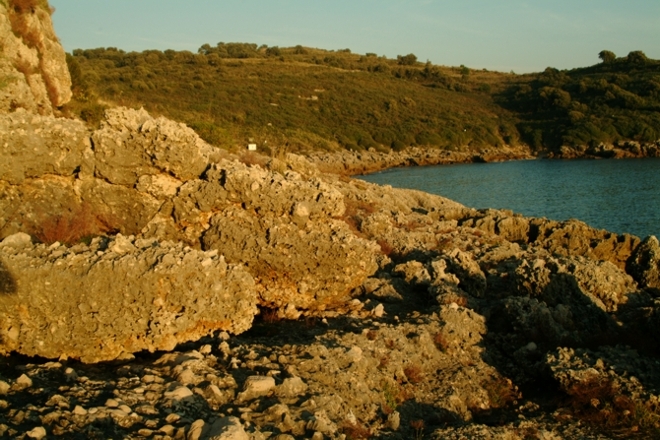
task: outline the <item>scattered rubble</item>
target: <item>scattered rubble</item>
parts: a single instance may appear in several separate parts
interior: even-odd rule
[[[68,99],[55,88],[67,78],[54,79],[42,71],[44,84],[26,76],[0,95],[0,121],[0,175],[0,438],[32,438],[275,439],[488,439],[657,437],[660,430],[660,300],[658,296],[658,240],[600,231],[578,221],[559,222],[523,217],[505,210],[474,210],[439,196],[369,184],[345,176],[393,166],[530,157],[525,148],[467,153],[416,149],[385,155],[372,151],[334,155],[235,158],[208,145],[184,125],[134,109],[109,109],[100,129],[91,132],[80,122],[51,116],[51,107]],[[46,35],[32,47],[16,45],[25,36],[14,34],[4,49],[23,53],[41,69],[60,58],[41,53],[53,41]],[[50,22],[39,7],[22,18],[31,29]],[[12,30],[5,6],[0,5],[0,32]],[[588,154],[618,154],[616,149],[598,148]],[[0,70],[7,72],[11,57],[0,62]],[[46,106],[44,87],[54,87]]]

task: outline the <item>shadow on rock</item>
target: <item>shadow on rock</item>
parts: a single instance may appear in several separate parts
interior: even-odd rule
[[[13,276],[4,263],[0,259],[0,295],[7,295],[16,294],[17,290],[17,285],[15,280]]]

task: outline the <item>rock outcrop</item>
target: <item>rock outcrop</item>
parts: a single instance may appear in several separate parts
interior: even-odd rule
[[[30,2],[9,0],[0,4],[0,36],[2,43],[0,50],[0,112],[10,112],[22,107],[33,114],[52,115],[54,110],[66,104],[71,98],[71,79],[66,62],[65,54],[53,29],[50,15],[52,11],[46,2],[36,1]]]
[[[0,436],[42,438],[47,435],[124,438],[340,439],[345,438],[600,438],[598,422],[625,432],[660,428],[657,363],[660,317],[657,239],[610,234],[577,221],[559,222],[523,217],[508,211],[470,209],[440,196],[370,184],[344,176],[394,166],[529,157],[524,148],[473,153],[415,149],[386,155],[374,152],[269,158],[232,156],[208,145],[185,125],[127,108],[110,109],[98,130],[90,131],[80,122],[48,116],[69,96],[43,3],[11,2],[0,5],[0,32],[9,33],[0,70],[8,76],[0,93],[0,123],[0,332],[0,394]],[[14,353],[58,360],[50,363],[36,357],[27,365]]]
[[[0,163],[0,180],[13,185],[22,184],[27,180],[49,175],[68,177],[80,172],[93,173],[94,167],[89,131],[82,121],[41,116],[30,113],[24,109],[19,109],[15,112],[0,116],[0,150],[3,159]]]
[[[106,110],[106,117],[100,129],[93,133],[91,139],[94,146],[95,176],[113,184],[134,187],[141,176],[165,175],[183,181],[199,177],[208,165],[210,157],[215,149],[200,139],[193,130],[180,123],[163,118],[153,118],[144,110],[131,110],[124,107]]]
[[[309,155],[309,160],[321,170],[327,172],[348,175],[368,174],[386,169],[407,166],[419,166],[457,163],[492,162],[508,160],[529,159],[533,157],[531,151],[528,147],[522,145],[518,146],[506,146],[490,149],[486,148],[479,151],[468,150],[464,151],[460,150],[456,151],[437,148],[433,149],[416,147],[409,147],[402,151],[379,152],[372,148],[362,151],[317,152]]]
[[[660,244],[655,236],[650,236],[645,239],[637,246],[627,262],[626,269],[642,287],[654,289],[655,291],[660,292]]]
[[[115,109],[108,112],[107,119],[100,129],[90,134],[77,122],[32,115],[22,111],[0,117],[10,129],[4,133],[6,144],[24,147],[11,150],[14,167],[3,164],[1,185],[4,190],[0,199],[4,222],[0,227],[0,237],[26,231],[47,244],[59,240],[70,246],[56,251],[69,256],[79,240],[104,233],[141,234],[141,239],[163,243],[169,240],[217,253],[230,264],[241,265],[256,281],[254,288],[240,290],[240,300],[278,311],[279,315],[297,319],[301,314],[330,316],[362,309],[360,301],[353,301],[352,291],[377,269],[378,244],[355,235],[341,217],[345,214],[344,195],[320,178],[308,180],[292,170],[284,174],[217,158],[217,151],[184,126],[162,118],[155,119],[142,110]],[[73,330],[65,325],[41,345],[29,341],[44,340],[33,327],[25,325],[16,333],[14,304],[8,304],[6,329],[12,328],[14,339],[4,338],[2,350],[47,357],[67,356],[90,361],[104,360],[142,350],[157,350],[218,329],[234,332],[246,331],[245,312],[236,312],[236,320],[212,319],[191,309],[190,327],[200,326],[198,333],[173,327],[171,331],[189,335],[178,339],[153,334],[154,341],[142,335],[148,327],[125,326],[116,345],[90,344],[70,347],[64,335]],[[89,248],[73,251],[91,259],[87,268],[69,267],[59,278],[47,281],[61,287],[78,272],[107,281],[111,278]],[[52,263],[47,257],[11,264],[10,273],[22,265],[41,267],[37,274],[19,273],[22,280],[49,274]],[[150,278],[150,257],[138,255],[134,261],[124,255],[123,260],[141,274],[140,279]],[[35,302],[23,301],[28,314],[46,319]],[[124,302],[103,303],[102,310],[111,314],[124,307]],[[77,316],[63,309],[66,323]],[[59,302],[77,303],[77,299],[66,297]],[[108,298],[111,290],[103,289],[98,294]],[[79,286],[64,295],[74,295]],[[108,265],[121,267],[113,261]]]
[[[487,209],[479,211],[476,215],[471,213],[460,221],[462,225],[477,228],[487,232],[497,234],[509,241],[542,247],[550,251],[569,256],[582,256],[600,260],[609,261],[621,268],[625,268],[627,260],[640,242],[639,238],[628,234],[618,235],[605,230],[600,230],[589,226],[583,222],[573,219],[561,222],[540,218],[526,218],[508,211]]]
[[[0,257],[2,284],[0,303],[0,352],[4,354],[14,351],[29,355],[65,359],[70,357],[87,362],[97,362],[127,357],[138,351],[172,350],[177,344],[198,339],[219,330],[240,333],[249,329],[257,311],[254,281],[243,267],[230,265],[215,251],[205,252],[193,250],[181,244],[128,237],[118,235],[112,239],[96,238],[88,245],[81,244],[71,247],[59,245],[33,245],[27,234],[16,234],[0,242]]]

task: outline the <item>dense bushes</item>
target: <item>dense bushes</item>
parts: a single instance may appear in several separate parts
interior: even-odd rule
[[[529,81],[511,85],[499,98],[498,102],[509,109],[516,112],[521,121],[519,127],[524,140],[535,148],[557,148],[563,145],[574,146],[616,142],[622,140],[649,142],[660,140],[660,62],[647,58],[642,51],[632,51],[627,57],[617,58],[611,51],[600,51],[599,56],[603,62],[590,67],[565,71],[549,68],[540,74],[531,76]]]
[[[286,145],[290,151],[342,148],[357,150],[372,148],[383,151],[400,150],[411,145],[453,149],[514,145],[522,141],[538,149],[616,141],[622,139],[650,141],[660,138],[660,65],[637,50],[620,59],[607,50],[599,54],[603,62],[591,67],[566,71],[549,68],[538,74],[518,75],[418,63],[414,53],[389,60],[372,53],[365,55],[354,54],[348,49],[329,51],[299,46],[286,48],[245,43],[218,43],[215,47],[205,43],[197,52],[168,50],[164,51],[125,52],[116,48],[76,50],[67,59],[73,80],[74,98],[67,110],[92,123],[98,122],[104,108],[98,102],[139,107],[187,123],[210,143],[229,149],[242,146],[249,137],[273,145]]]
[[[97,122],[102,108],[95,102],[145,107],[148,111],[185,122],[192,127],[208,142],[226,148],[238,148],[249,138],[270,144],[287,144],[291,151],[339,147],[358,150],[373,148],[380,151],[399,150],[411,145],[450,148],[504,144],[502,135],[515,140],[515,122],[508,113],[493,103],[490,94],[484,92],[482,84],[489,82],[496,88],[501,74],[485,73],[471,82],[462,79],[460,70],[429,65],[416,65],[416,58],[412,53],[399,60],[353,54],[348,49],[325,51],[297,46],[290,48],[271,47],[242,43],[219,43],[215,46],[204,44],[196,54],[188,51],[165,51],[125,52],[116,48],[77,50],[67,57],[74,84],[74,100],[69,107],[70,111],[93,123]],[[509,133],[498,133],[502,121],[508,121]],[[457,82],[464,85],[461,93],[454,92]]]

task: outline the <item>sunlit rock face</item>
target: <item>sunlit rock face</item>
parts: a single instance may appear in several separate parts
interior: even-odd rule
[[[54,110],[66,104],[71,98],[71,78],[66,62],[66,55],[54,31],[51,19],[51,10],[46,1],[18,2],[12,1],[0,3],[0,37],[2,41],[0,48],[0,112],[7,113],[22,108],[30,112],[45,115],[52,115]]]

